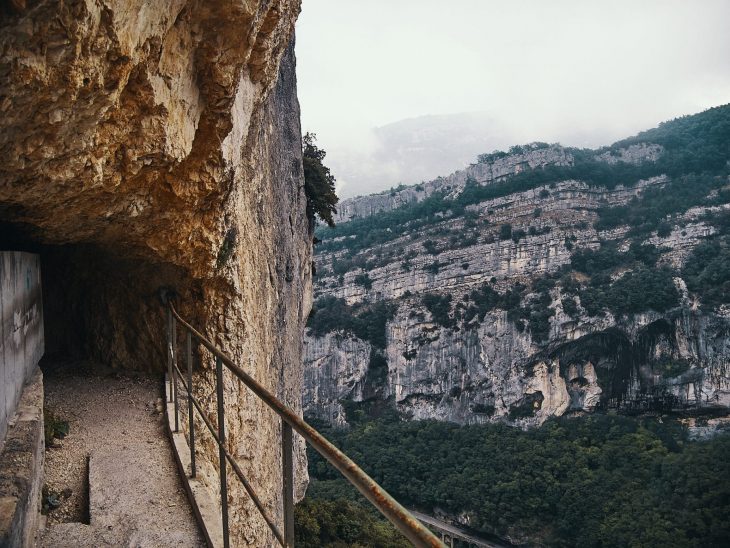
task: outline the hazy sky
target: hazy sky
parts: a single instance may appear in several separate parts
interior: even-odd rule
[[[304,130],[316,132],[331,161],[346,172],[352,151],[364,146],[368,129],[415,116],[483,111],[526,140],[556,141],[585,133],[592,136],[575,145],[599,145],[653,126],[663,120],[730,101],[730,0],[633,0],[629,1],[553,0],[388,0],[305,0],[297,27],[298,82]]]

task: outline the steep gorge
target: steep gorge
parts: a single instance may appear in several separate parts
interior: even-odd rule
[[[539,143],[481,156],[478,162],[448,177],[342,202],[336,230],[320,229],[315,292],[318,298],[305,345],[305,411],[335,424],[343,424],[352,409],[393,407],[412,419],[434,418],[465,423],[504,421],[524,426],[542,424],[548,417],[605,410],[632,412],[704,409],[724,413],[730,405],[730,313],[725,296],[709,296],[711,285],[721,294],[729,287],[719,262],[697,274],[691,266],[726,252],[728,210],[729,106],[677,120],[595,152]],[[385,333],[375,336],[366,328],[377,315]]]
[[[162,286],[175,290],[180,311],[264,385],[295,409],[301,409],[301,335],[311,302],[311,229],[305,213],[299,120],[292,32],[300,7],[298,0],[245,1],[237,0],[155,2],[103,0],[29,0],[25,2],[3,2],[0,23],[0,152],[0,240],[3,246],[41,253],[49,353],[91,360],[126,370],[161,370],[165,363],[164,311],[157,292]],[[227,377],[224,395],[229,412],[229,446],[274,516],[280,518],[280,421],[239,383]],[[238,483],[231,482],[232,535],[240,543],[269,544],[270,533]],[[214,391],[208,358],[196,360],[197,395],[213,410]],[[299,493],[307,482],[302,448],[298,449]],[[213,444],[204,438],[201,455],[215,462]],[[206,467],[212,488],[218,489],[212,463]]]

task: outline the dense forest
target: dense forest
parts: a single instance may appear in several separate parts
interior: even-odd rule
[[[527,545],[601,547],[634,546],[719,547],[730,544],[730,434],[703,441],[690,441],[686,428],[672,418],[635,418],[603,415],[549,420],[542,428],[526,431],[499,424],[463,426],[434,421],[402,422],[392,415],[373,421],[354,422],[351,429],[327,429],[327,435],[404,505],[429,511],[436,507],[456,515],[466,511],[474,531],[511,538],[514,542]],[[309,472],[312,479],[306,500],[297,507],[297,533],[300,546],[366,547],[407,545],[327,463],[310,451]]]

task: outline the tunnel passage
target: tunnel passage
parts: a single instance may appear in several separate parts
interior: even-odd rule
[[[87,243],[52,245],[41,242],[32,227],[0,222],[0,249],[11,251],[25,251],[39,254],[41,261],[42,293],[46,341],[44,364],[50,364],[73,360],[86,361],[93,367],[142,371],[160,371],[166,366],[165,345],[165,318],[160,297],[160,288],[172,288],[192,299],[201,299],[183,269],[166,264],[150,262],[131,251]]]

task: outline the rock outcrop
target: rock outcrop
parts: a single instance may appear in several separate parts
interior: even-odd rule
[[[666,407],[730,407],[730,310],[700,307],[696,296],[689,295],[681,277],[674,282],[681,297],[679,305],[668,313],[592,314],[558,283],[549,285],[541,305],[528,305],[538,296],[534,288],[523,294],[510,312],[529,306],[550,310],[543,338],[499,305],[480,316],[457,320],[475,302],[472,293],[487,284],[501,295],[517,287],[532,287],[536,281],[569,268],[575,250],[598,249],[603,241],[614,242],[621,253],[628,250],[632,237],[629,225],[596,230],[599,209],[633,203],[646,192],[664,188],[670,179],[658,174],[633,184],[605,188],[577,180],[560,180],[467,205],[464,214],[441,213],[427,221],[410,221],[373,245],[359,246],[354,253],[341,241],[326,241],[317,258],[316,296],[338,297],[354,308],[385,301],[397,308],[386,324],[385,346],[382,350],[348,329],[308,335],[305,342],[305,411],[336,424],[346,423],[349,403],[391,404],[413,420],[430,418],[466,423],[506,420],[521,426],[539,425],[551,416],[614,409],[630,412]],[[486,187],[525,170],[574,165],[572,151],[555,146],[525,147],[518,153],[497,155],[446,178],[384,194],[344,201],[339,220],[377,215],[441,191],[447,199],[463,192],[468,180]],[[689,209],[673,217],[667,233],[650,232],[641,242],[657,246],[660,265],[681,269],[696,245],[717,232],[706,214],[729,209],[730,203]],[[609,165],[655,163],[664,150],[657,144],[643,143],[596,153],[595,160]],[[427,294],[448,303],[440,318],[423,303]],[[387,372],[372,369],[373,351],[387,358]],[[350,240],[369,237],[367,230]],[[508,224],[510,234],[500,234]]]
[[[164,365],[164,313],[157,296],[160,286],[175,288],[179,310],[258,380],[293,407],[300,409],[301,373],[301,335],[310,304],[311,234],[306,216],[292,30],[300,8],[299,0],[250,1],[235,0],[158,2],[102,0],[5,2],[0,27],[0,152],[0,217],[3,246],[36,250],[42,256],[48,351],[90,358],[124,369],[161,369]],[[274,516],[280,514],[280,421],[237,381],[227,377],[224,397],[229,411],[229,445]],[[231,480],[232,532],[238,544],[269,545],[270,533],[238,483]],[[214,406],[210,359],[201,355],[196,384],[204,404]],[[307,477],[301,450],[298,457],[300,492]],[[214,462],[217,451],[208,440],[201,449]]]

